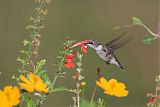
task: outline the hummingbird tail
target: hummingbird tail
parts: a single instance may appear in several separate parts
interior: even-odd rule
[[[117,61],[117,66],[119,66],[124,72],[124,67],[123,67],[118,59],[115,54],[112,54],[115,59],[116,63]]]
[[[124,67],[123,67],[116,56],[116,54],[115,56],[112,52],[112,59],[111,57],[110,61],[106,62],[108,61],[104,61],[108,64],[113,64],[119,67],[124,71]]]

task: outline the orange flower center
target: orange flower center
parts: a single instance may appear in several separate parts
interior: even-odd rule
[[[110,85],[111,88],[115,88],[116,86],[116,82],[112,82]]]

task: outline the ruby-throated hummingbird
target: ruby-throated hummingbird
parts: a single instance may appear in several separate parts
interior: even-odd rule
[[[88,43],[85,44],[94,49],[101,59],[102,59],[108,64],[113,64],[119,67],[124,71],[124,68],[123,67],[114,53],[115,51],[116,50],[123,46],[125,45],[123,44],[125,44],[131,39],[128,39],[124,41],[119,41],[118,43],[118,40],[125,34],[123,34],[118,37],[105,44],[103,44],[95,40],[89,40]]]

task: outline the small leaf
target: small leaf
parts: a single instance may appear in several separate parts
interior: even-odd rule
[[[51,1],[52,0],[45,0],[45,2],[49,4]]]
[[[142,25],[143,26],[144,25],[142,21],[138,18],[136,17],[132,17],[133,23],[135,25]]]
[[[146,35],[145,37],[144,35],[143,42],[146,44],[151,44],[153,42],[154,38],[154,36],[150,35]]]
[[[65,87],[57,87],[59,88],[55,88],[50,91],[51,92],[58,92],[65,91],[69,91],[69,89]]]
[[[25,64],[26,63],[24,59],[22,59],[19,57],[18,56],[17,61],[18,61],[22,63],[24,66]]]
[[[101,99],[100,97],[97,102],[97,107],[105,107],[106,103],[106,101]]]
[[[51,86],[52,83],[49,77],[46,73],[47,72],[43,72],[40,76],[41,76],[43,81],[48,85],[46,86]]]
[[[37,63],[38,67],[42,67],[46,64],[46,60],[41,60]]]
[[[81,62],[77,62],[77,66],[82,66],[82,63]]]
[[[80,75],[79,75],[78,79],[81,80],[85,79],[84,78],[84,76]]]
[[[38,62],[37,63],[34,69],[35,74],[39,72],[40,72],[41,68],[46,64],[46,60],[41,60]]]
[[[25,46],[31,43],[30,41],[26,40],[24,40],[23,43],[24,47]]]

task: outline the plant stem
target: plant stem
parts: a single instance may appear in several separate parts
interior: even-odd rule
[[[76,86],[77,92],[76,90],[77,96],[77,107],[80,107],[80,84],[78,80]]]
[[[157,34],[156,34],[150,30],[147,26],[143,25],[139,25],[145,28],[150,34],[156,38],[157,38]]]
[[[96,84],[93,90],[90,102],[90,105],[92,105],[95,95],[97,87]]]
[[[63,63],[65,59],[65,57],[63,56],[60,61],[58,69],[58,71],[55,76],[51,86],[53,88],[58,78],[58,77],[57,73],[61,73],[61,68],[62,70]]]

